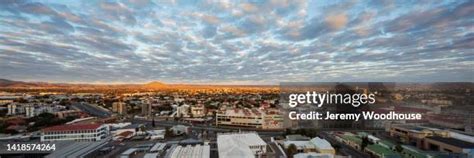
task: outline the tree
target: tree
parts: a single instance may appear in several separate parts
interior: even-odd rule
[[[395,147],[395,151],[396,151],[400,153],[404,150],[403,149],[402,146],[398,143]]]
[[[362,152],[369,143],[369,140],[367,136],[363,136],[365,137],[362,137],[361,148]]]
[[[337,151],[339,151],[340,148],[341,150],[341,146],[338,144],[333,144],[333,148]]]
[[[170,128],[166,128],[165,131],[165,138],[173,137],[174,136],[173,132]]]
[[[298,152],[297,150],[297,146],[294,144],[290,144],[287,149],[287,155],[290,157],[294,157],[292,156]]]
[[[152,119],[152,127],[153,127],[157,126],[155,124],[154,116]]]

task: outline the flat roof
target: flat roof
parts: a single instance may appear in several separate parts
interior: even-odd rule
[[[157,158],[159,155],[159,153],[146,153],[143,158]]]
[[[354,142],[359,143],[363,141],[359,138],[355,136],[347,135],[342,135],[341,137],[344,139]]]
[[[259,117],[263,115],[261,114],[270,115],[278,115],[282,113],[277,109],[272,108],[268,109],[250,108],[227,108],[227,109],[220,111],[219,115],[220,114],[224,114],[228,116],[240,116],[255,117]]]
[[[379,143],[386,145],[391,148],[392,147],[394,147],[396,145],[390,141],[386,140],[380,140]]]
[[[151,147],[150,151],[152,152],[159,151],[163,150],[165,148],[166,144],[167,143],[157,143],[152,147]]]
[[[379,154],[384,155],[399,155],[399,154],[389,149],[379,145],[368,145],[366,148],[366,149]]]
[[[298,148],[304,148],[311,145],[312,144],[308,141],[296,141],[288,140],[283,142],[285,148],[286,148],[292,144],[293,144]]]
[[[121,155],[129,155],[133,153],[139,149],[136,148],[130,148],[120,154]]]
[[[257,133],[225,133],[223,134],[218,134],[217,137],[217,142],[219,157],[254,157],[253,151],[248,147],[251,146],[265,146],[266,144],[260,137]]]
[[[320,137],[316,137],[310,140],[317,148],[322,149],[327,149],[334,150],[334,149],[328,141],[324,139],[318,138]]]
[[[178,146],[173,150],[171,155],[169,156],[172,158],[180,158],[184,157],[197,158],[209,158],[210,156],[210,146],[208,145],[202,145],[204,146],[199,145],[191,146],[192,145],[188,145],[184,147],[182,146]]]
[[[94,130],[100,127],[103,124],[67,124],[65,125],[61,125],[49,127],[42,130],[43,132],[60,131],[67,131],[84,130]]]
[[[291,135],[287,135],[286,138],[287,140],[296,141],[306,141],[310,140],[310,138],[306,136],[304,136],[297,134],[293,134]]]
[[[105,139],[103,140],[92,142],[86,142],[66,141],[59,141],[54,143],[61,143],[56,145],[56,147],[60,147],[60,149],[58,149],[46,156],[46,158],[65,157],[69,158],[70,157],[82,157],[94,151],[98,150],[104,146],[108,144],[109,139]]]
[[[261,145],[266,145],[266,144],[258,134],[253,132],[251,133],[234,133],[226,134],[228,133],[222,134],[218,134],[217,139],[217,143],[220,144],[240,143],[244,144],[248,146]]]
[[[474,143],[472,143],[464,141],[457,139],[452,138],[448,138],[436,136],[431,136],[426,138],[430,139],[447,144],[458,147],[463,148],[474,148]]]
[[[425,158],[429,155],[432,155],[413,146],[405,145],[401,145],[404,150],[404,152],[409,152],[410,154],[411,155],[415,157],[413,158]]]

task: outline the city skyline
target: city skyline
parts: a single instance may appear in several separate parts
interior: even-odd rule
[[[151,81],[161,81],[167,83],[260,84],[274,84],[287,81],[374,81],[421,82],[458,81],[473,82],[474,53],[474,1],[446,1],[430,4],[419,1],[390,2],[386,1],[287,1],[283,0],[230,2],[222,1],[212,3],[205,1],[167,1],[125,0],[121,1],[2,1],[0,7],[0,77],[13,80],[78,83],[145,83]]]

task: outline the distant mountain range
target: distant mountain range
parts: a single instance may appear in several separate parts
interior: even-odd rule
[[[16,81],[5,79],[0,79],[0,88],[67,88],[71,87],[92,88],[94,87],[99,88],[107,88],[105,87],[116,88],[162,88],[167,86],[167,85],[161,82],[155,81],[149,83],[143,84],[80,84],[62,83],[58,83],[36,82],[32,82]]]

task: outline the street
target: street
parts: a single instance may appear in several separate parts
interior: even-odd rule
[[[78,109],[91,115],[97,117],[102,118],[106,118],[111,116],[111,112],[107,111],[103,109],[90,104],[84,103],[80,102],[82,103],[73,103],[72,105],[73,107]]]

